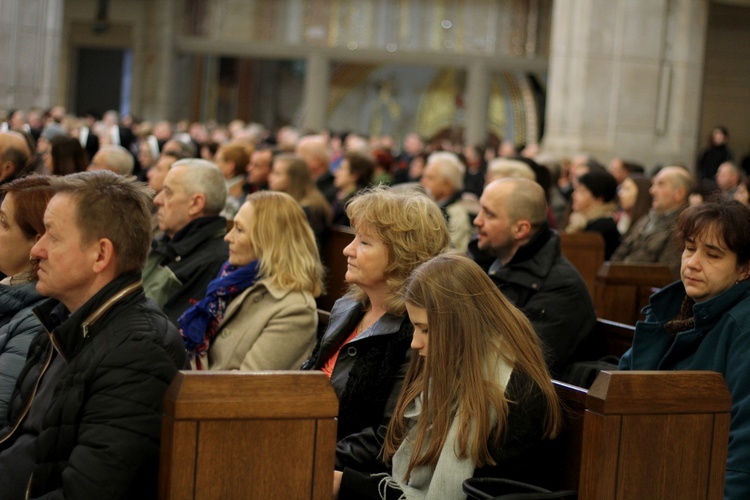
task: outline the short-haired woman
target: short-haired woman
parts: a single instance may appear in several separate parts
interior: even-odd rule
[[[36,291],[38,261],[28,259],[31,249],[45,229],[43,218],[46,207],[54,192],[49,186],[49,179],[45,176],[28,176],[5,184],[0,190],[3,196],[0,211],[0,270],[7,277],[0,282],[0,428],[6,422],[8,405],[17,378],[24,364],[31,339],[43,328],[31,309],[47,299]]]
[[[681,280],[668,286],[651,296],[645,321],[637,323],[632,347],[621,359],[619,368],[625,370],[707,370],[722,373],[733,399],[725,487],[725,499],[750,498],[750,279],[750,209],[737,201],[717,203],[709,202],[685,209],[678,220],[676,233],[683,246],[680,272]]]
[[[483,468],[481,475],[499,475],[512,478],[526,452],[545,437],[555,437],[561,425],[559,403],[545,364],[539,340],[527,318],[506,299],[481,268],[466,257],[453,252],[434,258],[416,269],[405,285],[406,307],[414,330],[411,346],[413,354],[394,414],[385,432],[382,456],[391,466],[389,475],[367,474],[348,469],[344,470],[339,498],[428,498],[463,499],[462,483]],[[335,474],[335,485],[342,479],[342,474]]]
[[[348,265],[345,279],[351,286],[350,292],[334,304],[327,329],[303,369],[321,370],[329,376],[340,403],[339,408],[337,466],[341,467],[356,461],[358,455],[375,456],[378,451],[371,440],[378,427],[389,421],[408,365],[413,327],[407,317],[402,291],[409,274],[414,268],[441,252],[451,244],[444,216],[435,203],[424,194],[390,190],[386,188],[374,188],[354,197],[346,208],[355,232],[355,239],[344,250]]]
[[[249,196],[235,217],[233,228],[224,238],[229,244],[229,259],[222,267],[217,278],[209,284],[206,297],[186,311],[178,320],[188,350],[196,368],[215,370],[280,370],[297,369],[309,355],[315,343],[317,328],[317,312],[315,299],[322,291],[322,267],[313,234],[298,203],[286,193],[260,191]]]

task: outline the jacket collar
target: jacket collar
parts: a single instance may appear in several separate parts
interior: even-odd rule
[[[560,239],[556,232],[550,229],[545,223],[538,233],[525,245],[520,248],[509,262],[505,265],[498,259],[493,263],[488,272],[490,276],[504,281],[515,282],[525,286],[534,288],[534,284],[540,287],[539,279],[546,277],[560,254]]]
[[[328,326],[322,340],[322,344],[338,346],[342,340],[347,338],[360,320],[364,314],[362,304],[354,299],[350,295],[346,295],[338,300],[337,300],[331,312]],[[384,335],[398,333],[405,316],[399,316],[388,313],[386,313],[358,338],[358,340]]]
[[[171,238],[165,235],[157,239],[152,242],[152,248],[160,253],[173,257],[178,256],[183,257],[191,254],[207,240],[216,238],[223,237],[226,232],[226,218],[219,216],[206,216],[194,220],[189,223]]]
[[[139,273],[128,273],[115,279],[104,287],[80,308],[73,313],[69,312],[63,304],[56,300],[49,300],[32,310],[49,334],[53,344],[60,354],[66,361],[74,357],[79,351],[85,339],[92,333],[91,328],[114,306],[133,293],[142,290],[142,285]]]
[[[750,292],[750,280],[745,280],[709,300],[694,304],[693,309],[696,330],[707,327],[715,323],[730,309]],[[653,295],[649,302],[650,311],[659,323],[670,321],[678,314],[680,306],[686,294],[684,286],[680,280],[669,285]]]

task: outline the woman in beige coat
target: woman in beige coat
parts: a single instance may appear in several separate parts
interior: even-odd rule
[[[216,279],[209,284],[206,297],[186,311],[178,321],[194,368],[216,370],[280,370],[297,369],[311,352],[316,340],[317,318],[315,298],[322,292],[322,267],[312,231],[300,206],[293,198],[285,193],[262,191],[249,196],[236,215],[232,229],[224,238],[229,244],[229,258]]]

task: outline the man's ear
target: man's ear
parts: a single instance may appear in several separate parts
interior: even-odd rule
[[[8,160],[0,164],[0,180],[4,180],[9,178],[13,176],[15,172],[15,165],[9,160]]]
[[[94,250],[96,253],[93,269],[94,273],[100,273],[114,265],[115,251],[112,241],[107,238],[101,238],[96,243]]]
[[[514,239],[518,241],[523,240],[529,237],[531,233],[532,227],[531,223],[527,220],[522,220],[515,222],[513,229],[513,233]]]
[[[190,216],[196,217],[203,213],[206,205],[206,198],[205,194],[201,193],[196,193],[190,196],[190,202],[188,208],[188,212]]]

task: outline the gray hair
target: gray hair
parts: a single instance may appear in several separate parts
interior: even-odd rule
[[[171,168],[182,166],[186,167],[186,174],[183,178],[183,187],[186,193],[191,194],[201,193],[205,195],[206,201],[206,205],[204,211],[206,215],[218,215],[224,208],[227,196],[227,190],[225,180],[223,174],[215,164],[206,160],[193,158],[176,161]]]
[[[114,171],[120,175],[127,176],[132,175],[134,168],[134,159],[131,153],[124,147],[117,145],[105,144],[100,147],[98,151],[104,153],[105,161],[108,167],[113,167]]]
[[[456,154],[449,152],[442,151],[433,153],[428,157],[426,165],[434,164],[438,166],[439,175],[447,180],[454,188],[456,192],[461,192],[464,188],[464,181],[465,167]]]

